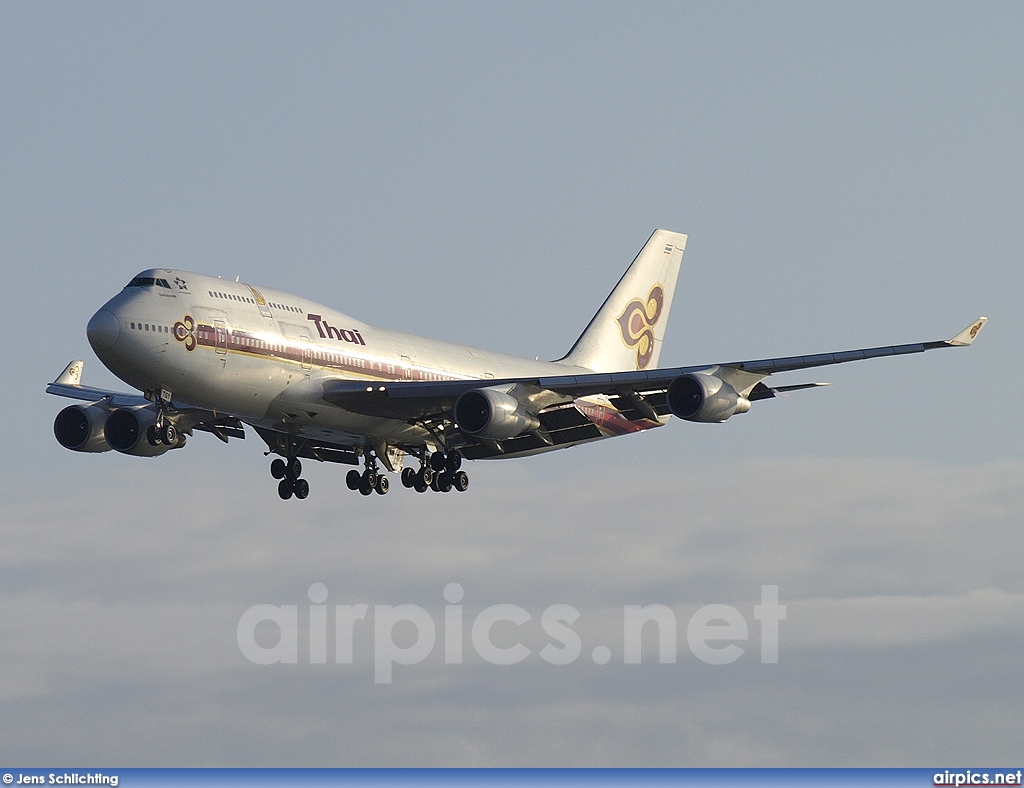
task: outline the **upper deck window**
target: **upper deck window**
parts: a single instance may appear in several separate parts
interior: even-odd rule
[[[159,286],[167,289],[171,289],[171,287],[167,280],[161,278],[145,277],[135,277],[130,281],[126,287],[146,287]]]

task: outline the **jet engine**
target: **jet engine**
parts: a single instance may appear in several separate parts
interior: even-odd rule
[[[135,408],[125,407],[113,411],[106,420],[104,431],[107,443],[114,449],[122,453],[137,456],[158,456],[173,448],[178,448],[184,444],[185,437],[179,433],[174,446],[168,446],[163,441],[150,442],[149,437],[149,430],[156,425],[157,413],[153,408],[147,406]]]
[[[720,379],[708,374],[695,373],[682,375],[674,379],[669,385],[667,391],[667,403],[672,414],[682,419],[695,422],[723,422],[734,414],[747,412],[751,405],[750,400],[738,394],[734,388]]]
[[[105,452],[111,449],[104,435],[105,423],[110,413],[110,409],[97,405],[71,405],[62,410],[57,416],[54,422],[54,433],[57,440],[64,448],[81,452]]]
[[[469,435],[494,440],[503,440],[515,437],[526,431],[540,428],[540,422],[536,415],[527,411],[519,401],[504,391],[494,388],[480,388],[463,393],[455,402],[454,411],[455,420],[460,430]]]

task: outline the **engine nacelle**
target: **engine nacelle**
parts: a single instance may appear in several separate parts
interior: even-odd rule
[[[53,428],[56,439],[64,448],[80,452],[105,452],[111,449],[104,435],[104,425],[111,411],[107,408],[95,405],[84,406],[80,405],[71,405],[62,410],[55,419]]]
[[[747,412],[752,404],[748,399],[738,394],[734,388],[720,379],[711,375],[698,373],[681,375],[669,384],[667,392],[667,404],[672,414],[682,419],[695,422],[723,422],[734,414]]]
[[[460,430],[469,435],[494,440],[505,440],[540,427],[540,422],[537,416],[527,411],[517,399],[498,389],[492,388],[480,388],[463,393],[456,401],[454,408],[455,420]]]
[[[107,419],[104,429],[106,440],[113,449],[128,455],[149,457],[162,455],[171,448],[178,448],[184,444],[184,435],[179,435],[175,446],[168,446],[159,440],[155,445],[150,442],[148,436],[149,428],[155,426],[157,418],[157,412],[148,406],[133,408],[127,407],[114,410]]]

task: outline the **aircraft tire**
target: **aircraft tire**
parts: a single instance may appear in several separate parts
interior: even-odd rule
[[[439,473],[445,469],[445,464],[446,460],[445,455],[441,452],[435,452],[430,455],[429,464],[434,471]]]
[[[279,480],[285,478],[286,472],[286,465],[283,459],[278,458],[273,460],[270,467],[270,471],[273,478]]]
[[[178,439],[178,432],[172,423],[166,423],[162,431],[161,439],[164,444],[170,447],[174,447],[177,443]]]
[[[286,478],[281,480],[278,486],[278,494],[282,500],[287,500],[291,498],[294,492],[292,480]]]
[[[450,474],[454,474],[461,468],[462,462],[462,456],[456,451],[450,451],[446,457],[445,468]]]
[[[302,466],[300,461],[297,458],[290,461],[287,466],[287,474],[290,479],[296,480],[301,476]]]
[[[361,495],[368,496],[373,493],[373,487],[361,482],[360,487],[358,488]]]
[[[439,475],[438,486],[438,492],[447,493],[451,491],[453,486],[452,481],[451,474],[447,473],[443,473]]]
[[[296,480],[294,484],[294,494],[296,498],[301,500],[307,498],[309,494],[309,485],[307,480],[299,478],[301,479]]]
[[[403,468],[401,474],[401,481],[404,487],[408,488],[412,488],[415,484],[416,471],[412,468]]]
[[[160,441],[158,433],[155,426],[150,426],[147,430],[147,440],[151,446],[155,446],[159,445]]]
[[[359,471],[352,469],[346,474],[346,484],[349,489],[354,491],[359,489],[362,480],[362,476]]]
[[[453,479],[452,481],[454,489],[459,492],[465,492],[469,486],[469,479],[468,474],[464,471],[458,471],[453,475]]]
[[[389,489],[389,481],[386,475],[381,474],[377,476],[374,486],[375,491],[380,495],[386,495]]]
[[[424,484],[421,479],[417,478],[415,483],[414,488],[417,493],[425,493],[429,489],[428,485]]]

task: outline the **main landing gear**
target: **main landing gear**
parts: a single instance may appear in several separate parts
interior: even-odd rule
[[[428,490],[447,493],[453,490],[464,492],[469,488],[469,478],[465,471],[461,471],[462,458],[457,451],[428,453],[424,452],[420,457],[420,469],[404,468],[401,473],[402,485],[422,493]],[[309,484],[301,475],[302,466],[299,460],[290,451],[288,459],[275,458],[270,465],[271,475],[279,481],[278,492],[281,499],[286,500],[291,498],[304,499],[309,495]],[[384,495],[390,490],[388,476],[379,469],[376,454],[369,448],[364,451],[364,471],[354,470],[347,471],[346,486],[366,497],[373,494]]]
[[[346,477],[346,484],[350,490],[358,490],[363,496],[368,496],[375,492],[380,495],[386,495],[389,489],[389,482],[387,476],[379,472],[375,455],[369,450],[364,451],[365,469],[362,473],[354,469],[349,471]]]
[[[173,424],[166,420],[161,419],[147,429],[146,437],[151,446],[156,446],[162,444],[170,447],[174,447],[184,438]]]
[[[293,496],[301,500],[306,498],[309,493],[309,485],[307,480],[300,478],[302,469],[300,460],[292,456],[287,462],[280,458],[276,458],[271,465],[271,475],[276,479],[280,480],[278,487],[278,492],[281,499],[288,500]]]
[[[423,493],[430,489],[436,492],[449,492],[453,489],[463,493],[469,486],[469,479],[467,473],[460,470],[462,459],[458,452],[452,451],[447,453],[438,452],[428,455],[424,454],[421,458],[421,466],[418,471],[411,468],[404,468],[401,475],[403,486],[414,489],[419,493]]]
[[[166,400],[156,398],[157,412],[155,423],[147,428],[146,437],[151,446],[165,445],[172,448],[185,445],[185,435],[178,430],[168,417],[166,411],[170,402],[169,395]]]

